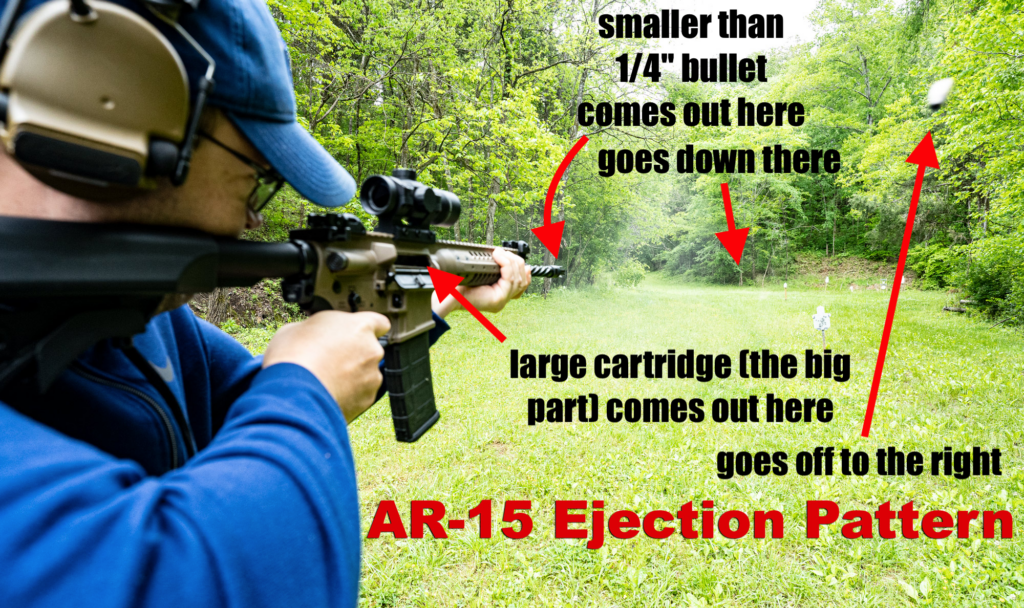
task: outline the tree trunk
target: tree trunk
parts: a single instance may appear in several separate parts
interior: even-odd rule
[[[467,189],[467,193],[469,200],[467,219],[467,228],[465,240],[469,242],[474,242],[473,235],[473,208],[475,199],[473,182],[475,177],[471,174],[468,179]]]
[[[967,235],[968,243],[973,242],[973,232],[971,224],[971,200],[968,198],[966,202],[967,210],[965,226]]]
[[[833,212],[833,220],[832,243],[832,256],[835,257],[835,252],[836,248],[835,243],[836,237],[837,209],[837,205]]]
[[[493,245],[494,229],[494,225],[496,210],[496,198],[501,190],[501,185],[498,179],[492,177],[488,202],[486,230],[486,243],[489,247]]]
[[[752,270],[752,279],[756,279],[757,269],[758,251],[755,243],[755,239],[751,237],[750,242],[751,248],[753,249]]]
[[[473,177],[471,174],[468,181],[468,187],[467,191],[468,195],[468,204],[466,210],[467,228],[465,240],[469,242],[473,242],[473,208],[475,199],[473,185]]]
[[[867,59],[860,51],[859,47],[857,47],[858,52],[861,56],[862,64],[862,74],[864,79],[865,95],[868,102],[867,124],[870,128],[873,124],[873,107],[871,89]]]
[[[214,325],[219,326],[227,320],[228,316],[228,297],[229,293],[226,288],[216,288],[209,298],[209,305],[206,320]]]
[[[567,181],[572,165],[570,165],[563,174],[559,188],[556,194],[559,205],[559,219],[552,222],[559,221],[565,220],[565,212],[562,187]],[[574,102],[574,108],[578,108],[582,101],[588,76],[588,69],[584,68],[581,73],[579,84]],[[575,144],[579,134],[579,123],[573,120],[569,139],[571,145]],[[552,279],[550,277],[543,279],[542,290],[542,294],[545,298],[551,290]],[[552,265],[555,263],[555,259],[547,249],[542,246],[544,250],[544,265]],[[594,9],[592,17],[596,20],[597,4],[596,0],[594,4]],[[564,281],[568,281],[567,274]]]
[[[444,163],[444,167],[446,179],[446,187],[449,192],[453,192],[451,184],[451,174],[447,156],[443,157]],[[453,232],[453,237],[456,241],[460,240],[460,224],[457,220],[452,228]]]

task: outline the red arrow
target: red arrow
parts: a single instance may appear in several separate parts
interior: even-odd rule
[[[722,183],[721,188],[728,227],[728,231],[715,233],[717,237],[734,260],[738,266],[741,260],[746,241],[750,228],[736,229],[734,219],[729,190],[727,183]]]
[[[926,167],[940,168],[929,131],[905,162],[919,165],[916,180],[908,213],[905,231],[892,288],[888,310],[881,341],[862,431],[863,438],[869,436],[872,419],[884,365],[886,353],[897,304],[905,263],[914,225],[914,221]]]
[[[507,338],[463,296],[456,288],[463,278],[447,272],[427,267],[439,302],[444,301],[450,294],[502,343]]]
[[[590,140],[584,134],[574,145],[562,161],[554,175],[549,186],[545,202],[544,225],[531,230],[545,247],[557,258],[564,229],[564,220],[552,224],[552,210],[554,196],[562,177],[568,166],[580,149]]]

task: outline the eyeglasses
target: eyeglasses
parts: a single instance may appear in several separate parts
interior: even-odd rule
[[[198,135],[210,141],[251,167],[255,173],[256,184],[248,197],[247,205],[253,212],[259,212],[265,207],[284,184],[286,180],[273,169],[268,169],[246,156],[234,150],[205,132],[200,131]]]

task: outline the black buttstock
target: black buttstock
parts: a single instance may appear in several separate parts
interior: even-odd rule
[[[145,330],[146,322],[164,306],[185,301],[183,294],[208,292],[218,287],[253,285],[264,277],[303,278],[316,269],[315,251],[305,242],[261,243],[216,238],[197,231],[169,228],[48,221],[0,216],[0,391],[15,384],[33,387],[42,394],[65,368],[86,349],[106,338],[127,338]]]
[[[433,389],[429,356],[429,333],[423,333],[401,343],[385,346],[384,382],[389,394],[396,439],[401,442],[416,442],[439,418],[439,413],[436,408]]]

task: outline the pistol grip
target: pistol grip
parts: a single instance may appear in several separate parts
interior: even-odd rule
[[[384,382],[389,394],[396,439],[401,442],[416,442],[439,418],[439,413],[436,408],[432,382],[429,355],[429,333],[425,332],[401,343],[387,345],[385,349]]]

